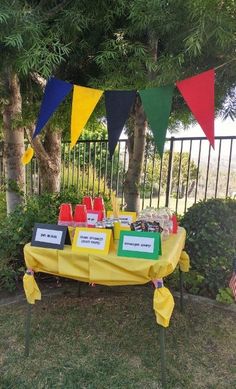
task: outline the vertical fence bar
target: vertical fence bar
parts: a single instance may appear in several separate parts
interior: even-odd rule
[[[114,156],[113,154],[111,161],[111,165],[110,178],[110,182],[109,195],[111,198],[111,193],[113,189],[113,168],[114,160]]]
[[[79,191],[80,187],[80,156],[81,158],[80,153],[80,148],[81,144],[79,142],[77,145],[78,154],[77,165],[77,184],[76,182],[77,191]]]
[[[196,184],[195,193],[195,197],[194,201],[196,204],[197,198],[198,183],[199,177],[200,166],[201,154],[202,140],[200,140],[199,147],[198,160],[197,171]]]
[[[160,158],[160,166],[159,177],[158,192],[158,197],[157,208],[159,208],[160,204],[161,189],[162,177],[162,172],[163,158],[163,154],[161,158],[160,157],[158,154],[158,158]]]
[[[120,158],[120,148],[121,144],[119,140],[118,149],[117,164],[116,182],[116,196],[118,196],[119,188],[119,174]]]
[[[85,174],[86,154],[86,143],[83,143],[83,162],[82,169],[83,167],[82,174],[82,192],[84,189]]]
[[[90,174],[91,166],[90,168],[91,164],[91,142],[89,142],[88,145],[88,163],[87,167],[88,165],[87,172],[87,193],[89,193],[90,185]]]
[[[74,184],[75,169],[75,147],[73,147],[73,151],[72,164],[72,178],[71,182],[73,186]]]
[[[217,197],[218,183],[219,173],[220,167],[221,151],[221,140],[220,138],[219,145],[218,159],[217,166],[216,182],[215,187],[215,198]]]
[[[30,195],[34,194],[33,193],[33,160],[31,160],[30,165]]]
[[[94,193],[95,181],[95,174],[97,177],[96,172],[96,162],[97,156],[96,152],[97,144],[95,140],[94,145],[94,151],[93,166],[93,176],[92,191],[92,197],[94,197]]]
[[[105,162],[105,167],[104,182],[104,186],[103,193],[105,193],[107,178],[107,169],[108,165],[107,167],[108,163],[108,142],[106,142],[106,147]]]
[[[68,160],[68,168],[67,183],[67,188],[69,188],[70,178],[71,162],[71,151],[69,147],[69,145],[67,142],[67,146]]]
[[[189,154],[188,163],[187,178],[186,187],[185,198],[184,213],[186,212],[187,207],[188,191],[189,178],[190,172],[191,157],[192,147],[192,140],[190,140],[190,145]]]
[[[150,200],[149,204],[150,208],[152,206],[152,202],[153,188],[154,173],[155,167],[155,158],[156,150],[156,146],[155,144],[153,151],[153,155],[152,170],[151,182],[150,193]]]
[[[122,197],[121,195],[122,201],[122,208],[124,205],[124,185],[126,170],[126,166],[127,150],[128,150],[127,141],[125,143],[124,161],[123,167],[122,180]]]
[[[63,143],[62,148],[62,188],[64,191],[65,183],[65,143]]]
[[[171,137],[170,142],[170,150],[168,164],[167,182],[166,189],[166,193],[165,206],[168,207],[169,205],[169,201],[171,186],[172,173],[173,157],[174,138],[175,137]]]
[[[146,182],[147,168],[147,164],[148,156],[147,158],[148,152],[149,143],[147,139],[147,142],[145,152],[144,168],[144,172],[143,187],[143,192],[142,205],[142,209],[144,208],[145,200],[145,192]]]
[[[181,170],[182,160],[183,144],[183,140],[182,139],[181,143],[179,159],[178,174],[177,185],[176,202],[175,211],[177,214],[178,210],[178,207],[179,193],[180,174]]]
[[[206,177],[205,190],[204,200],[206,200],[207,196],[208,183],[209,171],[210,162],[211,150],[211,145],[209,144],[208,156],[207,171]]]
[[[100,153],[99,166],[99,174],[98,189],[98,196],[100,193],[101,177],[102,161],[103,157],[102,148],[102,142],[100,142],[100,148],[99,155]]]
[[[228,197],[229,182],[230,178],[231,162],[232,157],[232,153],[233,139],[231,139],[230,146],[229,162],[228,167],[227,181],[226,190],[226,197]]]

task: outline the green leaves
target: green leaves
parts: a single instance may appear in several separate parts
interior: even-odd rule
[[[3,42],[8,46],[19,49],[23,47],[23,39],[21,34],[17,33],[11,35],[9,35],[3,39]]]
[[[236,248],[236,228],[235,224],[236,216],[236,201],[231,199],[224,200],[222,199],[213,199],[206,201],[201,201],[191,207],[183,217],[180,224],[185,227],[187,231],[186,250],[190,256],[192,269],[204,277],[204,281],[202,285],[200,293],[205,292],[214,298],[220,289],[227,287],[229,277],[232,273],[232,259],[235,254]]]

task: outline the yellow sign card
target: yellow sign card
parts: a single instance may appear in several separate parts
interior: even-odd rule
[[[122,227],[127,227],[133,222],[135,222],[137,217],[136,212],[130,212],[120,211],[119,214],[119,218],[121,226]],[[107,211],[107,217],[109,218],[113,218],[113,211]]]
[[[106,255],[108,254],[112,241],[112,229],[85,228],[79,227],[75,229],[75,233],[72,245],[72,249],[81,253],[105,254]]]

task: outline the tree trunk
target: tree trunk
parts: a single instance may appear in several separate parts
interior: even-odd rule
[[[21,120],[22,108],[22,101],[20,89],[20,84],[17,75],[13,73],[9,73],[7,76],[7,83],[9,96],[7,104],[3,106],[3,129],[4,151],[4,159],[6,183],[6,191],[7,213],[12,212],[16,206],[24,201],[25,183],[25,168],[21,161],[21,158],[24,153],[24,127],[17,127],[17,120]]]
[[[60,191],[61,167],[61,132],[57,131],[52,131],[48,126],[46,132],[43,144],[38,136],[31,142],[35,152],[39,167],[40,187],[40,193],[52,193]],[[27,132],[30,140],[32,138],[33,128],[27,130]]]
[[[124,191],[125,201],[127,205],[126,210],[131,211],[139,212],[140,208],[140,185],[142,169],[145,147],[145,135],[147,123],[146,118],[140,99],[137,97],[134,109],[134,128],[132,134],[128,138],[129,165],[124,184]]]

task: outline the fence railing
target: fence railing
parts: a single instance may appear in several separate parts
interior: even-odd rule
[[[178,213],[185,213],[188,207],[200,200],[219,197],[236,197],[236,136],[215,137],[215,149],[210,148],[208,140],[204,137],[181,137],[171,137],[166,140],[164,153],[161,160],[151,140],[147,140],[140,187],[141,205],[143,209],[149,206],[157,207],[168,206]],[[124,181],[128,166],[128,158],[127,139],[119,140],[115,155],[109,161],[108,140],[99,140],[79,141],[71,151],[68,143],[62,143],[61,180],[61,188],[65,189],[73,186],[75,190],[90,193],[91,195],[107,193],[109,196],[113,190],[124,205]],[[34,157],[26,167],[26,189],[28,194],[40,193],[40,176],[37,161]],[[4,178],[3,157],[0,153],[0,176],[2,185]]]

